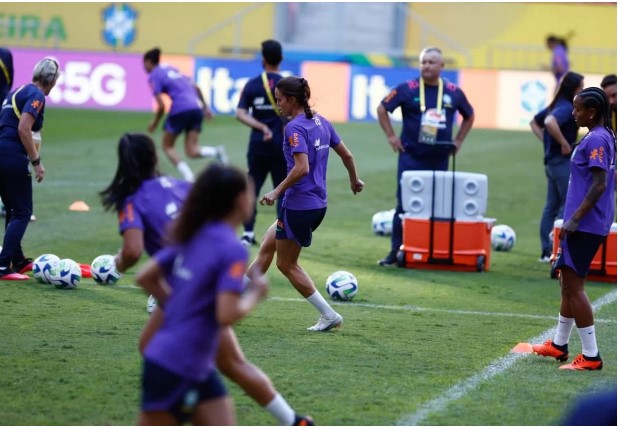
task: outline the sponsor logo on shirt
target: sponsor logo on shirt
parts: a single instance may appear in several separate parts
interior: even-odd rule
[[[31,107],[35,109],[36,109],[37,113],[39,113],[43,106],[43,103],[39,100],[34,100],[33,102],[32,100]]]
[[[329,147],[329,145],[321,145],[321,143],[320,139],[316,139],[314,142],[314,147],[316,151],[318,151],[324,149],[328,149]]]
[[[597,160],[597,158],[600,163],[603,163],[604,151],[604,147],[599,147],[601,148],[596,148],[592,150],[589,158],[592,160]]]
[[[293,133],[293,135],[288,138],[288,139],[290,146],[295,147],[299,145],[298,133]]]
[[[228,273],[230,278],[239,279],[243,277],[245,272],[245,263],[242,261],[237,261],[231,265]]]
[[[397,94],[397,90],[396,89],[392,89],[389,94],[384,98],[383,102],[385,103],[389,103]]]
[[[133,204],[128,202],[124,210],[119,213],[119,222],[122,223],[126,220],[130,222],[134,222],[134,211]]]
[[[452,108],[452,98],[449,94],[445,94],[443,95],[443,99],[444,107],[447,108]]]

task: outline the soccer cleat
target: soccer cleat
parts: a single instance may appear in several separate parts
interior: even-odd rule
[[[558,346],[553,343],[551,339],[549,339],[542,344],[532,345],[533,352],[538,355],[546,357],[552,357],[559,361],[565,362],[568,358],[568,345]]]
[[[258,243],[254,237],[251,237],[245,234],[240,238],[241,243],[246,246],[249,247],[253,245],[257,245]]]
[[[6,268],[1,270],[0,271],[0,281],[17,281],[30,280],[29,276],[22,274],[16,272],[10,269]]]
[[[29,271],[32,271],[33,263],[33,259],[31,258],[24,258],[23,260],[17,263],[13,263],[12,265],[12,269],[20,274],[23,274]]]
[[[317,332],[326,332],[331,330],[335,328],[339,328],[342,324],[343,320],[342,316],[337,313],[336,312],[334,318],[328,318],[322,315],[318,320],[318,321],[314,326],[307,328],[307,330]]]
[[[551,262],[551,254],[543,252],[541,256],[538,261],[542,263],[547,263]]]
[[[313,419],[309,416],[302,416],[296,415],[295,418],[295,422],[294,420],[293,426],[315,426]]]
[[[226,165],[229,163],[229,158],[226,152],[226,150],[224,146],[219,146],[215,149],[217,150],[216,158],[221,164]]]
[[[396,267],[398,263],[397,256],[396,252],[390,252],[386,257],[378,261],[377,263],[379,266],[388,267]]]
[[[30,218],[30,222],[34,222],[38,219],[37,218],[33,213]]]
[[[582,354],[578,354],[571,364],[568,364],[560,366],[559,369],[568,370],[601,370],[603,367],[603,362],[599,354],[595,357],[592,358],[586,357]]]

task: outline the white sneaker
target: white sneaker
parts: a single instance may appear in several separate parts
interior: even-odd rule
[[[157,306],[157,302],[156,298],[152,295],[151,294],[148,298],[147,303],[147,311],[149,315],[153,313],[154,310]]]
[[[226,152],[226,150],[224,146],[219,146],[218,145],[217,150],[216,158],[221,164],[226,165],[229,163],[229,158]]]
[[[322,316],[318,319],[318,322],[314,326],[307,328],[307,330],[317,332],[326,332],[331,330],[334,328],[338,328],[343,324],[343,319],[341,315],[335,312],[335,317],[329,318]]]

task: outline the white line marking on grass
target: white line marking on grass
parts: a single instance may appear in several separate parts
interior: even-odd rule
[[[435,312],[454,314],[478,316],[497,317],[525,318],[530,319],[537,319],[556,320],[556,316],[510,313],[472,311],[451,309],[431,308],[426,308],[407,305],[385,305],[365,303],[343,302],[331,302],[332,305],[341,306],[360,307],[374,309],[382,309],[400,311]],[[306,302],[305,298],[290,298],[271,296],[266,300],[285,302]],[[594,323],[616,323],[616,320],[606,319],[596,319]],[[133,285],[116,285],[112,287],[140,289],[140,287]]]
[[[480,372],[448,389],[440,396],[420,406],[415,413],[409,415],[401,419],[397,424],[407,426],[418,425],[430,415],[443,411],[451,402],[463,397],[478,386],[483,381],[488,380],[510,368],[513,364],[527,355],[525,354],[510,354],[505,357],[491,363],[484,369]],[[593,309],[595,312],[604,306],[616,301],[616,292],[615,290],[603,296],[593,303]],[[556,328],[554,327],[527,341],[530,343],[539,343],[553,336]]]

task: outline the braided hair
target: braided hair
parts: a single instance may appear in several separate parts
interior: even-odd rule
[[[602,119],[603,126],[613,135],[615,141],[615,136],[613,132],[612,126],[611,109],[609,105],[609,102],[605,93],[602,89],[595,87],[589,87],[577,94],[577,97],[582,100],[584,107],[589,108],[594,108],[596,112],[594,119],[599,122]]]
[[[306,79],[294,76],[287,76],[278,81],[276,88],[283,94],[288,97],[294,97],[299,105],[302,106],[306,119],[313,119],[313,112],[309,104],[310,94],[311,94],[309,85]]]

